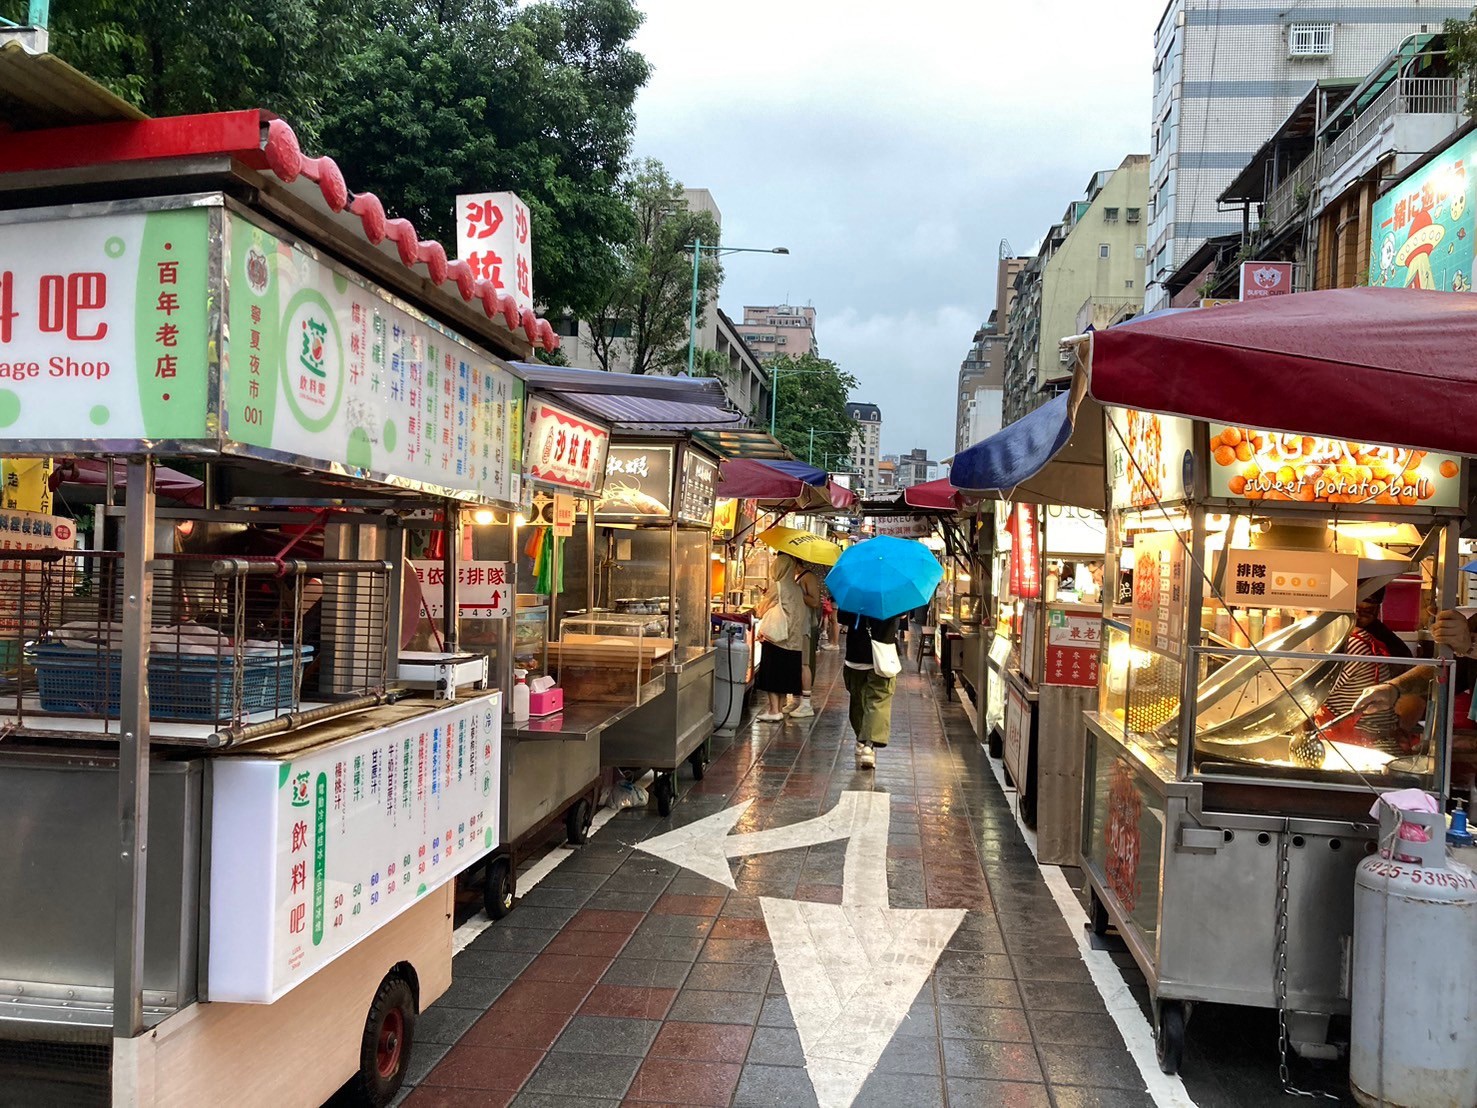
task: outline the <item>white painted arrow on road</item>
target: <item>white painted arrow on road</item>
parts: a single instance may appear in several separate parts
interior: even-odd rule
[[[891,799],[884,793],[845,792],[833,809],[814,819],[767,830],[734,835],[729,833],[751,804],[747,802],[640,844],[639,849],[735,888],[728,858],[847,840],[841,906],[762,897],[760,903],[820,1108],[847,1108],[854,1101],[964,917],[964,909],[890,909],[885,863]]]

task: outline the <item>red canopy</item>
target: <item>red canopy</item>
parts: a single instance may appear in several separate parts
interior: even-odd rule
[[[855,492],[839,484],[832,479],[828,479],[826,485],[826,491],[832,506],[837,509],[844,509],[854,506],[857,502],[858,498]]]
[[[175,470],[160,465],[156,470],[156,490],[159,496],[188,506],[201,507],[204,503],[204,487],[201,481]],[[105,487],[107,483],[107,462],[94,458],[77,458],[60,461],[53,477],[53,487],[69,484],[97,488]],[[118,466],[117,477],[119,487],[123,482],[123,466]]]
[[[904,502],[910,507],[927,510],[940,511],[957,511],[961,504],[960,492],[950,483],[948,477],[911,486],[905,489],[903,495]]]
[[[1382,288],[1354,288],[1280,296],[1257,302],[1147,317],[1095,333],[1091,339],[1090,392],[1098,402],[1257,428],[1474,455],[1477,451],[1477,298],[1469,294]]]

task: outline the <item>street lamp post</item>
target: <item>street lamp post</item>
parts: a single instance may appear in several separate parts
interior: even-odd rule
[[[777,416],[777,399],[778,383],[780,376],[830,372],[826,369],[791,369],[787,370],[771,367],[770,372],[771,402],[770,435],[775,436]]]
[[[703,252],[707,252],[715,258],[731,253],[748,252],[788,255],[789,251],[787,247],[764,248],[737,248],[703,244],[701,239],[696,239],[693,243],[687,244],[684,249],[691,250],[693,257],[693,264],[689,345],[687,357],[687,372],[690,377],[694,372],[696,328],[698,324],[700,263]]]
[[[807,455],[807,461],[813,465],[815,438],[817,433],[823,435],[849,435],[853,433],[845,431],[830,429],[822,429],[818,431],[814,426],[809,429],[809,443]],[[828,453],[826,457],[833,456]],[[839,454],[835,456],[843,456]]]

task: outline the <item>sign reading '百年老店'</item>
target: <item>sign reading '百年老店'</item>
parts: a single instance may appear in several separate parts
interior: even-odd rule
[[[206,327],[210,300],[208,211],[200,209],[122,214],[83,209],[68,218],[12,223],[0,228],[0,441],[54,442],[92,438],[122,441],[202,440],[209,437],[207,418],[211,344]]]

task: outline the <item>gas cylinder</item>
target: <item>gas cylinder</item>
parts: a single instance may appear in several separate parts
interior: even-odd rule
[[[1474,1108],[1477,1104],[1477,902],[1477,880],[1470,869],[1449,859],[1445,843],[1445,817],[1438,813],[1401,812],[1381,803],[1380,852],[1363,860],[1356,873],[1351,1005],[1350,1084],[1355,1100],[1369,1108]],[[1397,835],[1401,822],[1423,828],[1429,841],[1417,842]]]

